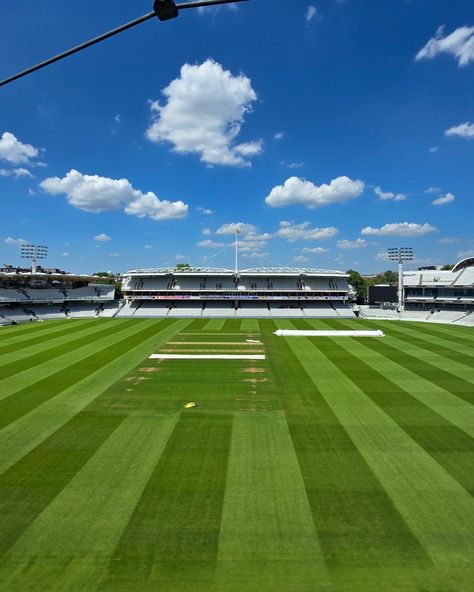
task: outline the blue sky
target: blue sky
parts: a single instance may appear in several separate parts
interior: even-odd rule
[[[241,268],[276,265],[346,269],[352,267],[368,273],[388,268],[383,254],[388,246],[414,246],[418,265],[452,263],[474,252],[473,214],[474,142],[474,9],[471,0],[253,0],[240,6],[182,12],[178,19],[164,23],[153,20],[71,58],[0,89],[0,263],[20,264],[18,244],[22,241],[50,246],[48,265],[80,272],[174,265],[182,260],[196,265],[233,267],[233,231],[240,229]],[[17,0],[0,9],[0,79],[151,10],[151,0],[86,0],[72,4],[57,0],[45,0],[33,10],[31,2]]]

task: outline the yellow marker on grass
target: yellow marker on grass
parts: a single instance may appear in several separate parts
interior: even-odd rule
[[[184,405],[185,409],[189,409],[198,407],[198,404],[195,402],[190,402]]]

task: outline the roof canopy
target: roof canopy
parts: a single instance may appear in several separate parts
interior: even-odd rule
[[[456,264],[452,270],[452,272],[456,272],[460,271],[465,268],[474,266],[474,256],[462,260]]]
[[[129,271],[123,275],[220,275],[233,276],[237,275],[242,276],[259,276],[263,275],[267,276],[284,275],[298,276],[302,275],[315,276],[333,276],[348,277],[346,273],[336,270],[329,270],[309,268],[268,267],[245,269],[240,270],[236,273],[234,270],[222,268],[190,267],[179,268],[173,267],[171,268],[137,269]]]

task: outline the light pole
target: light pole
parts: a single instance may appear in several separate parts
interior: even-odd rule
[[[40,245],[29,245],[25,244],[21,246],[21,258],[25,258],[31,260],[32,264],[31,270],[32,274],[36,273],[37,269],[37,262],[38,260],[47,258],[48,252],[48,247]]]
[[[398,261],[398,311],[401,312],[404,310],[404,298],[403,275],[403,261],[413,261],[413,249],[410,247],[400,247],[396,248],[388,248],[388,259],[391,261]]]

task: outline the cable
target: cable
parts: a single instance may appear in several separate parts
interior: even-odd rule
[[[188,2],[175,5],[179,10],[191,8],[203,7],[224,4],[242,2],[250,0],[201,0],[194,2]]]
[[[109,38],[151,19],[156,17],[155,12],[151,12],[97,37],[42,62],[0,82],[0,87],[5,85],[54,63]]]
[[[45,67],[81,51],[100,42],[156,17],[160,17],[158,12],[153,11],[99,36],[46,60],[19,73],[0,81],[0,87],[4,86],[18,79],[26,76]],[[201,0],[194,2],[188,2],[175,5],[178,10],[210,6],[230,3],[243,2],[249,0]]]

